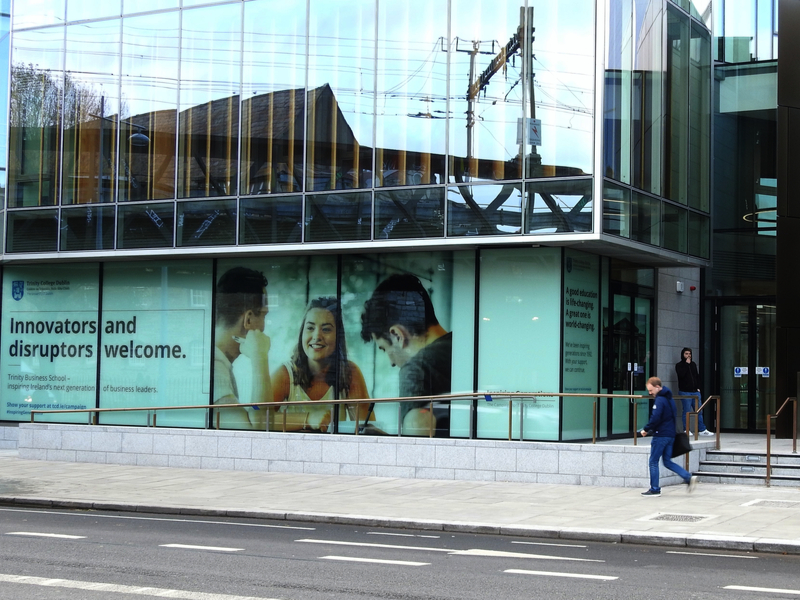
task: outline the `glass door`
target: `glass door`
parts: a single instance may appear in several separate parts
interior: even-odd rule
[[[776,410],[776,388],[774,379],[776,311],[773,304],[758,304],[754,301],[744,304],[722,305],[717,310],[718,353],[718,388],[721,399],[721,425],[723,429],[746,431],[761,431],[766,429],[766,416]],[[706,417],[706,425],[711,429],[712,423]],[[703,394],[707,397],[708,391],[703,389]]]
[[[637,297],[625,294],[614,294],[611,316],[604,324],[604,338],[606,365],[604,374],[606,383],[603,387],[615,394],[647,394],[645,384],[650,375],[651,341],[651,324],[652,299]],[[633,411],[637,410],[637,425],[640,427],[646,423],[648,417],[649,401],[632,402],[627,399],[614,399],[610,407],[610,435],[624,434],[633,430]]]

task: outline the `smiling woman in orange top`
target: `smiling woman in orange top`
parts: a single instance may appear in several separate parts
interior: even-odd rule
[[[280,366],[272,375],[273,398],[277,402],[318,401],[335,400],[337,390],[339,399],[365,399],[369,397],[363,375],[356,364],[348,360],[344,329],[338,301],[331,297],[321,297],[311,301],[306,309],[296,345],[290,361]],[[326,403],[318,408],[306,405],[287,408],[287,430],[327,431],[332,418],[331,405]],[[368,411],[368,405],[362,403],[359,407],[359,416],[362,423]],[[282,420],[282,416],[276,416],[276,427]],[[355,407],[351,407],[351,417],[355,418]]]

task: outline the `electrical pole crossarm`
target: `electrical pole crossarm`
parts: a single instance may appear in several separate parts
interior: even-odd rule
[[[478,95],[489,83],[492,76],[502,69],[504,65],[508,62],[509,58],[515,54],[520,48],[520,39],[518,34],[514,34],[506,45],[492,60],[490,64],[479,76],[476,80],[469,85],[466,99],[471,100],[475,99]]]

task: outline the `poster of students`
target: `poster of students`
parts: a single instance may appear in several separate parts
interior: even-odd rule
[[[217,265],[214,364],[214,404],[235,405],[218,411],[221,427],[255,429],[266,428],[267,412],[253,404],[271,399],[288,405],[271,415],[272,428],[293,431],[330,431],[335,414],[327,400],[433,396],[451,392],[452,346],[451,316],[452,298],[452,260],[448,253],[412,253],[405,255],[366,255],[330,256],[274,257],[246,260],[220,260]],[[343,406],[337,414],[339,432],[354,432],[356,417],[362,426],[367,420],[373,433],[396,433],[400,422],[406,435],[428,435],[431,429],[446,427],[446,417],[430,412],[430,401],[410,401],[397,404],[377,404],[371,412],[368,404]],[[318,401],[320,406],[290,406],[297,400]]]
[[[0,420],[29,420],[31,410],[61,410],[91,408],[95,407],[96,387],[96,368],[98,357],[98,312],[99,294],[97,265],[60,266],[8,266],[4,269],[3,280],[2,356],[0,369],[3,385],[0,407]],[[62,416],[37,416],[37,421],[86,422],[87,416]]]

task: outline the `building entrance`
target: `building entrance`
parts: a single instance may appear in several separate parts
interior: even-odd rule
[[[618,289],[612,295],[612,303],[611,318],[604,325],[604,345],[607,357],[604,368],[604,388],[615,394],[647,394],[645,383],[651,372],[652,316],[652,299]],[[633,429],[633,412],[637,410],[637,425],[640,427],[646,423],[648,414],[648,401],[633,401],[625,399],[613,399],[608,405],[608,435],[628,434]]]
[[[776,310],[774,302],[768,303],[762,298],[733,304],[719,303],[715,309],[716,367],[716,387],[721,397],[721,427],[726,430],[753,432],[766,430],[766,416],[775,412],[776,407],[775,352]],[[707,417],[706,426],[711,429],[713,424]],[[702,393],[706,398],[709,393],[705,388]]]

